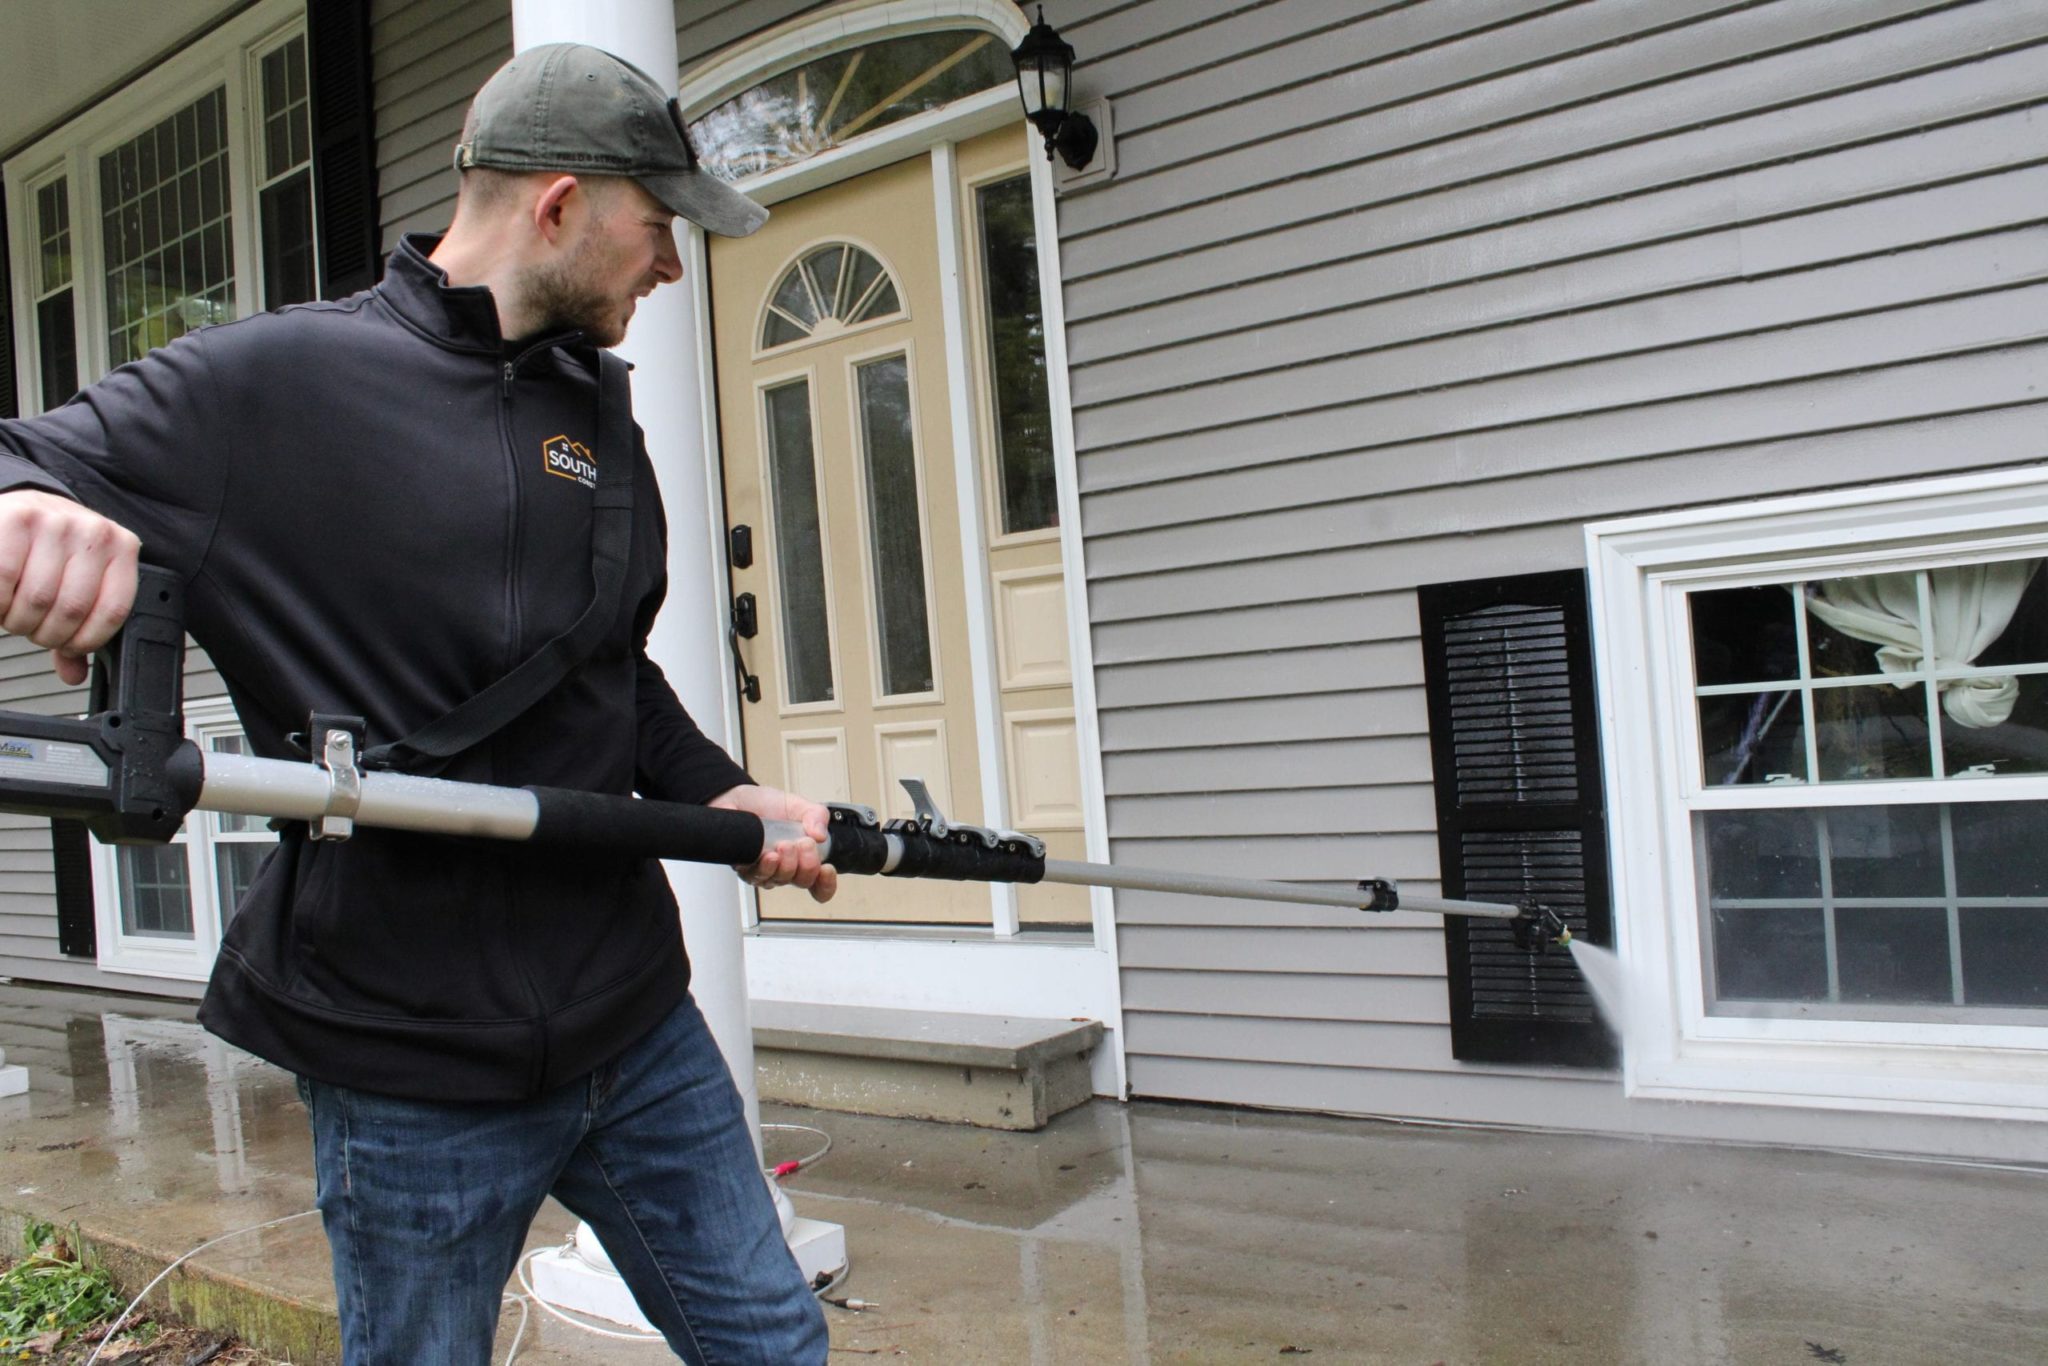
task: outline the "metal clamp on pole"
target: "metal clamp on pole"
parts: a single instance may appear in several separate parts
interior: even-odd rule
[[[1371,878],[1361,880],[1357,885],[1362,897],[1358,910],[1370,912],[1389,912],[1400,909],[1400,898],[1398,884],[1388,879]]]
[[[307,746],[314,764],[325,771],[329,782],[324,813],[309,821],[309,837],[316,841],[342,842],[352,836],[356,817],[362,802],[362,777],[356,761],[366,723],[359,717],[312,713],[307,733],[312,743]]]

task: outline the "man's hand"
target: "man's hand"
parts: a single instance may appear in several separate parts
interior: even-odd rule
[[[781,841],[751,867],[738,869],[741,876],[758,887],[769,887],[790,884],[807,889],[815,902],[828,902],[836,892],[837,872],[820,861],[819,847],[829,836],[829,812],[823,805],[778,789],[756,785],[744,785],[731,789],[708,802],[711,807],[749,812],[765,820],[781,820],[801,823],[808,838],[800,841]]]
[[[37,489],[19,489],[0,494],[0,628],[52,650],[57,673],[67,684],[78,685],[87,677],[86,656],[114,637],[130,613],[136,591],[140,541],[132,532],[71,500]]]

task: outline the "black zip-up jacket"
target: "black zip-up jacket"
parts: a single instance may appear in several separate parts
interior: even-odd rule
[[[656,488],[637,430],[596,440],[596,354],[571,334],[506,345],[486,288],[453,288],[427,257],[433,238],[407,238],[377,288],[341,301],[299,306],[200,331],[123,366],[61,408],[36,419],[0,423],[0,487],[38,486],[72,496],[139,534],[145,557],[186,579],[188,628],[219,669],[257,755],[299,759],[287,742],[314,710],[364,716],[371,745],[407,736],[489,685],[574,621],[592,599],[590,462],[635,461],[633,536],[622,609],[596,650],[537,706],[438,772],[450,779],[703,801],[749,779],[689,718],[644,647],[665,587],[665,536]],[[353,1087],[444,1101],[533,1097],[614,1057],[681,1001],[688,978],[676,903],[657,862],[360,828],[346,843],[312,843],[290,826],[229,924],[200,1015],[213,1032],[292,1071]]]

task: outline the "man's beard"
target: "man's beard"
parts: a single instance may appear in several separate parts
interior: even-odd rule
[[[538,321],[540,331],[547,332],[573,328],[582,332],[595,346],[614,347],[625,337],[626,321],[618,298],[603,291],[594,281],[599,272],[589,267],[590,249],[587,245],[574,256],[560,263],[532,268],[524,283],[528,313]]]

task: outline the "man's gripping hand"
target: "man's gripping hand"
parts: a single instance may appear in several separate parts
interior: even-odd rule
[[[113,638],[127,618],[135,599],[140,541],[132,532],[69,499],[33,488],[0,493],[0,628],[52,650],[57,673],[67,684],[78,685],[87,677],[87,655]]]
[[[814,901],[824,903],[836,893],[837,872],[820,860],[820,845],[828,838],[830,813],[825,806],[782,790],[756,785],[743,785],[728,790],[707,803],[712,807],[749,812],[765,820],[781,820],[801,823],[808,839],[781,841],[753,865],[739,870],[741,876],[756,886],[769,887],[792,884],[808,890]]]

